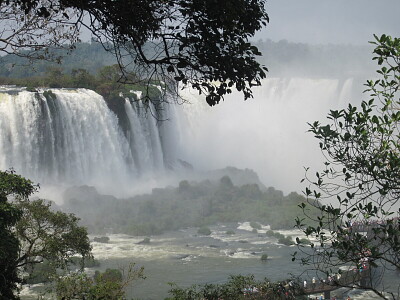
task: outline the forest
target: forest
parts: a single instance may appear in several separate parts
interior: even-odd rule
[[[306,198],[294,192],[285,196],[282,191],[277,190],[272,187],[263,190],[256,184],[234,185],[228,175],[222,177],[216,181],[206,180],[198,182],[185,180],[181,180],[178,187],[156,188],[149,194],[140,195],[126,199],[118,199],[112,196],[101,195],[93,188],[86,186],[71,188],[64,192],[64,199],[63,210],[74,213],[82,219],[82,224],[88,228],[89,232],[98,234],[115,233],[123,233],[131,235],[157,235],[169,230],[176,230],[188,227],[199,227],[212,225],[217,223],[250,221],[270,225],[272,229],[293,229],[293,221],[299,214],[300,210],[299,206]]]

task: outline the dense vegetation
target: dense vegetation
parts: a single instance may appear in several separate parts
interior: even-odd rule
[[[35,91],[39,88],[84,88],[91,89],[102,95],[108,102],[120,99],[121,94],[134,100],[138,100],[137,94],[132,93],[131,90],[141,92],[143,96],[139,99],[146,101],[149,100],[155,102],[161,95],[157,85],[162,85],[158,82],[152,82],[147,85],[137,84],[122,84],[118,83],[119,78],[122,76],[118,65],[99,67],[94,75],[84,68],[72,69],[69,74],[63,68],[56,66],[51,66],[42,71],[35,76],[27,77],[0,77],[0,85],[14,85],[24,87],[31,91]],[[19,75],[18,74],[9,74],[11,75]]]
[[[245,299],[271,299],[275,300],[286,299],[304,299],[297,296],[302,293],[302,289],[297,281],[289,279],[282,282],[271,282],[267,279],[260,281],[255,280],[253,275],[245,276],[237,275],[239,276],[231,276],[227,282],[222,284],[216,284],[194,285],[188,288],[181,288],[173,284],[170,293],[171,297],[165,299],[168,300],[187,300],[218,299],[240,300]]]
[[[257,58],[260,63],[269,64],[269,72],[271,77],[286,76],[292,77],[297,76],[323,78],[362,77],[364,81],[365,74],[373,70],[373,63],[368,63],[371,50],[370,46],[338,45],[313,45],[289,42],[284,40],[277,42],[269,40],[259,40],[255,44],[263,55]],[[56,63],[41,60],[32,62],[27,68],[28,61],[24,58],[13,55],[7,55],[0,57],[0,78],[4,83],[6,78],[44,77],[49,70],[56,68],[62,68],[62,74],[72,74],[72,70],[85,69],[89,74],[94,75],[103,67],[117,64],[115,58],[98,43],[93,42],[89,43],[78,43],[72,53],[72,55],[67,55],[66,50],[57,50],[64,58],[62,65]],[[45,81],[42,85],[47,85]]]
[[[257,184],[247,184],[236,187],[228,176],[224,176],[217,182],[207,181],[197,182],[181,181],[178,187],[158,188],[153,190],[151,194],[141,195],[126,199],[120,199],[110,196],[99,195],[94,188],[86,187],[74,188],[66,191],[64,197],[65,201],[64,208],[80,216],[90,232],[98,233],[115,232],[137,235],[148,235],[159,234],[167,230],[174,230],[187,227],[200,227],[221,222],[255,221],[264,224],[270,224],[272,228],[287,229],[293,228],[295,218],[300,212],[298,205],[305,200],[302,196],[292,192],[286,196],[281,192],[271,187],[262,192]]]
[[[16,292],[19,283],[23,283],[26,276],[21,270],[31,275],[38,264],[47,274],[41,274],[43,279],[57,278],[64,271],[68,271],[69,260],[74,256],[84,258],[91,257],[91,248],[86,229],[78,225],[78,220],[74,215],[52,210],[50,203],[40,200],[30,200],[29,198],[38,188],[30,181],[16,174],[12,170],[8,171],[0,171],[0,236],[1,240],[0,247],[0,299],[18,299]]]
[[[223,100],[225,95],[235,90],[242,92],[245,100],[252,97],[252,87],[261,85],[261,79],[265,78],[267,69],[256,61],[256,57],[261,55],[257,48],[248,40],[269,21],[264,0],[194,1],[180,0],[158,1],[127,0],[123,1],[88,1],[64,0],[52,1],[23,0],[19,1],[0,1],[0,20],[3,26],[0,35],[0,52],[23,56],[33,60],[37,59],[60,60],[59,56],[48,49],[73,49],[80,38],[83,28],[117,59],[122,76],[120,81],[148,85],[149,82],[160,81],[168,83],[175,87],[178,83],[192,88],[205,95],[208,105],[214,105]]]
[[[371,42],[375,47],[373,60],[377,61],[379,67],[376,78],[365,83],[368,100],[361,101],[361,108],[349,104],[346,109],[331,110],[324,125],[317,121],[310,124],[310,131],[319,142],[320,148],[326,160],[320,171],[311,176],[307,171],[305,180],[309,183],[305,190],[308,202],[302,205],[308,218],[312,218],[306,211],[309,206],[320,211],[318,226],[306,226],[301,218],[297,218],[297,225],[308,237],[313,236],[318,239],[310,253],[309,247],[299,249],[307,255],[300,260],[305,264],[311,264],[310,268],[327,273],[350,264],[358,267],[366,262],[371,267],[379,267],[381,280],[371,280],[368,287],[356,284],[357,287],[370,289],[377,295],[385,299],[399,299],[400,287],[398,283],[392,286],[386,283],[386,272],[400,269],[400,210],[399,205],[400,191],[400,38],[383,35]],[[362,226],[365,234],[356,226]],[[347,286],[354,287],[352,282]]]

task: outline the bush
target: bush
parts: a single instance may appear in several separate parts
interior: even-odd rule
[[[225,232],[227,233],[225,234],[229,235],[233,235],[236,233],[232,230],[229,230]]]
[[[250,222],[250,226],[254,229],[262,229],[262,228],[261,224],[260,224],[256,222]]]
[[[147,237],[145,238],[141,241],[137,244],[149,244],[150,243],[150,239],[151,238]]]
[[[286,237],[282,234],[278,232],[275,232],[274,235],[274,237],[278,239],[282,239]]]
[[[201,235],[207,235],[207,236],[211,234],[211,230],[207,227],[202,227],[198,229],[197,233]]]
[[[123,276],[121,270],[117,269],[113,269],[107,268],[105,272],[101,273],[100,271],[96,271],[94,277],[95,281],[98,282],[102,281],[105,282],[122,282],[123,278]]]
[[[82,264],[86,267],[92,268],[93,267],[98,267],[100,266],[100,262],[96,259],[88,257],[84,258],[82,262],[82,258],[78,257],[72,257],[70,260],[71,264],[77,266],[82,266]]]
[[[297,243],[306,245],[310,245],[311,244],[310,240],[309,240],[306,238],[302,238],[298,240]]]
[[[279,238],[278,241],[278,243],[283,244],[289,246],[294,244],[294,243],[291,237],[282,237],[284,238]]]
[[[268,259],[268,255],[265,253],[261,255],[261,261],[267,261]]]
[[[270,230],[269,229],[266,233],[266,236],[270,237],[274,237],[274,233],[275,235],[274,231]]]

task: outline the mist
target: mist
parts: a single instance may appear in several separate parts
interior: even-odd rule
[[[400,11],[400,1],[394,0],[385,0],[381,1],[367,0],[355,0],[349,1],[343,0],[331,1],[309,0],[295,1],[297,0],[269,0],[266,4],[266,9],[270,18],[270,23],[260,32],[256,35],[256,39],[270,39],[277,41],[285,39],[291,42],[299,43],[320,44],[343,44],[364,45],[369,41],[373,40],[373,34],[379,35],[384,34],[398,36],[400,32],[400,21],[398,16]]]

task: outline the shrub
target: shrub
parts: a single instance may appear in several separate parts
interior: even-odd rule
[[[275,238],[280,239],[281,239],[286,237],[282,234],[278,232],[275,232],[274,235]]]
[[[294,244],[294,243],[291,237],[282,237],[284,238],[279,238],[278,241],[278,243],[283,244],[289,246]]]
[[[274,231],[270,230],[269,229],[266,233],[266,236],[270,237],[274,237],[274,233],[275,235]]]
[[[310,245],[311,244],[310,240],[309,240],[306,238],[302,238],[298,240],[298,243],[301,244]]]
[[[150,239],[151,238],[147,237],[145,238],[141,241],[137,244],[149,244],[150,243]]]
[[[250,226],[254,229],[262,229],[261,224],[260,224],[256,222],[250,222]]]
[[[268,255],[265,253],[261,255],[261,261],[267,261],[268,259]]]
[[[225,232],[227,233],[225,234],[229,235],[233,235],[236,233],[232,230],[229,230]]]
[[[207,236],[211,234],[211,230],[207,227],[202,227],[198,229],[197,233],[201,235],[207,235]]]

